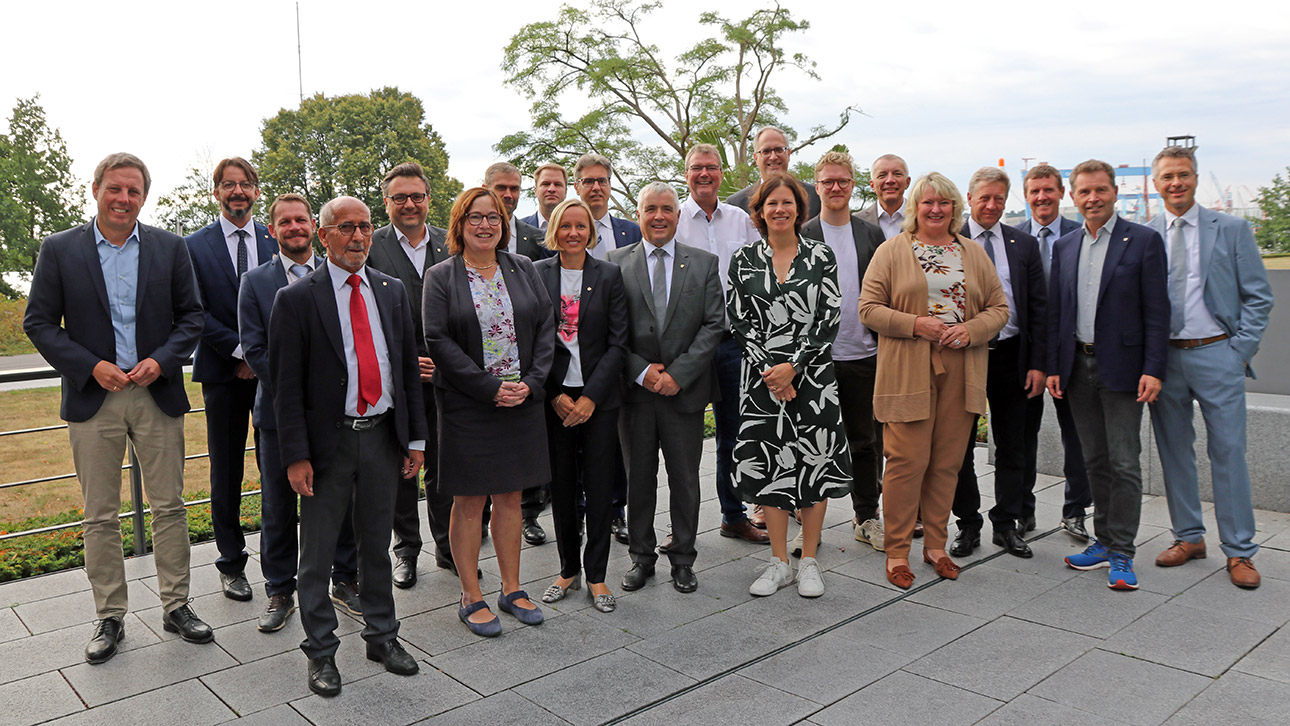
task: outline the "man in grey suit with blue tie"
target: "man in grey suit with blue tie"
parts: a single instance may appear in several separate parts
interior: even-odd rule
[[[1152,220],[1151,226],[1164,237],[1169,269],[1170,335],[1165,382],[1158,400],[1149,407],[1164,477],[1175,543],[1156,559],[1157,566],[1177,566],[1207,556],[1194,447],[1193,402],[1198,402],[1206,424],[1215,510],[1222,551],[1227,557],[1227,570],[1233,585],[1248,589],[1258,588],[1261,579],[1250,558],[1258,551],[1246,455],[1246,419],[1245,376],[1254,377],[1250,363],[1257,351],[1274,302],[1264,265],[1247,221],[1204,208],[1194,202],[1198,180],[1194,149],[1172,145],[1159,152],[1152,164],[1153,181],[1164,202],[1165,213]]]

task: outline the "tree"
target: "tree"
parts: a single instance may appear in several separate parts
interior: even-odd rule
[[[1260,249],[1269,252],[1290,252],[1290,177],[1284,178],[1277,173],[1268,187],[1260,187],[1258,201],[1263,214],[1263,219],[1250,219],[1255,228],[1255,237]],[[1287,174],[1290,175],[1290,167],[1287,167]]]
[[[649,0],[591,0],[588,9],[563,5],[556,20],[525,25],[513,36],[504,51],[502,67],[510,85],[532,100],[531,129],[506,136],[493,148],[527,172],[550,160],[570,166],[583,152],[594,151],[609,157],[614,164],[615,196],[613,203],[620,211],[631,208],[636,188],[655,178],[680,184],[684,156],[694,144],[704,142],[719,146],[726,171],[722,196],[745,186],[756,176],[751,154],[753,129],[772,123],[795,135],[781,120],[788,108],[770,83],[780,70],[792,68],[816,80],[815,64],[802,54],[789,54],[781,48],[783,37],[809,29],[782,7],[759,10],[741,20],[731,21],[714,12],[700,13],[698,22],[715,32],[675,58],[670,68],[658,47],[641,38],[641,23],[662,3]],[[796,142],[795,151],[839,132],[858,109],[849,105],[832,128],[816,127]],[[592,107],[578,118],[566,118],[561,111],[575,96]]]
[[[9,122],[8,132],[0,135],[0,273],[15,273],[21,282],[28,282],[34,268],[40,240],[52,233],[81,223],[83,219],[79,210],[84,201],[83,193],[71,172],[72,161],[59,130],[48,126],[44,110],[37,95],[29,99],[18,99]],[[20,291],[0,277],[0,295],[13,299],[21,296]]]
[[[213,194],[213,183],[214,163],[208,156],[204,161],[190,168],[183,182],[157,201],[157,225],[182,235],[189,234],[215,220],[220,213],[220,207]],[[256,208],[267,208],[262,199],[257,203]]]
[[[352,195],[364,201],[371,208],[373,223],[380,227],[388,222],[383,204],[380,183],[385,173],[397,164],[415,160],[422,165],[431,184],[430,222],[445,227],[452,203],[463,187],[459,181],[447,176],[448,155],[441,138],[425,120],[424,104],[413,95],[388,86],[365,95],[359,94],[331,97],[318,94],[302,102],[299,110],[284,109],[263,123],[262,146],[251,158],[260,175],[262,198],[271,201],[278,193],[297,192],[307,196],[316,213],[324,203],[340,195]]]

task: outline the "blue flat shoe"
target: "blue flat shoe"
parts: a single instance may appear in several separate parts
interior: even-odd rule
[[[529,595],[523,590],[518,590],[508,594],[500,594],[497,603],[500,610],[513,616],[526,625],[538,625],[544,621],[544,615],[540,608],[536,606],[531,610],[514,605],[513,602],[518,599],[529,599]]]
[[[484,637],[495,637],[501,634],[502,630],[500,620],[496,615],[489,621],[478,623],[469,620],[469,616],[479,610],[488,608],[487,601],[481,600],[465,606],[459,606],[458,614],[461,621],[475,634]]]

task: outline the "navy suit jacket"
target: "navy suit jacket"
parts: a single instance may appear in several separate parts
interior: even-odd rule
[[[1019,383],[1023,384],[1028,370],[1047,371],[1048,360],[1047,341],[1047,288],[1037,239],[1019,229],[1001,223],[1009,269],[1009,275],[1016,312],[1020,350],[1018,357]],[[963,236],[971,238],[970,225],[965,222],[961,230]]]
[[[336,447],[345,408],[348,373],[335,291],[332,287],[328,265],[324,264],[303,280],[278,290],[270,318],[269,349],[270,376],[283,466],[308,458],[316,471],[326,467]],[[365,270],[375,299],[389,355],[393,406],[390,410],[400,447],[406,452],[409,442],[428,438],[410,306],[404,288],[398,280],[369,267]]]
[[[185,238],[192,262],[205,315],[203,331],[195,353],[192,378],[194,382],[209,383],[220,383],[234,381],[237,361],[232,354],[240,342],[238,331],[238,300],[239,282],[219,219]],[[258,261],[264,262],[270,260],[279,248],[263,224],[253,223]]]
[[[1148,227],[1117,218],[1111,233],[1099,287],[1094,329],[1097,370],[1106,388],[1119,392],[1136,393],[1141,375],[1149,375],[1164,380],[1171,313],[1167,287],[1167,271],[1163,241],[1158,233]],[[1059,389],[1067,388],[1075,356],[1079,256],[1084,233],[1082,226],[1055,242],[1052,262],[1048,311],[1048,375],[1060,375]]]
[[[620,218],[611,216],[611,222],[615,237],[615,248],[621,248],[626,247],[641,241],[642,235],[639,225],[635,222]]]
[[[108,393],[91,375],[99,361],[116,362],[116,342],[102,269],[91,222],[51,235],[41,244],[26,307],[24,330],[38,351],[62,376],[61,419],[71,422],[84,422],[96,414]],[[161,366],[161,376],[147,389],[162,412],[175,418],[191,409],[183,385],[182,369],[202,330],[202,314],[191,263],[181,238],[167,231],[139,224],[139,260],[136,302],[136,350],[140,361],[151,358]]]
[[[536,210],[534,213],[526,217],[519,218],[519,221],[523,222],[541,231],[540,222],[540,215]]]
[[[583,394],[596,403],[597,410],[611,410],[619,407],[622,399],[621,373],[626,354],[628,320],[625,292],[620,269],[616,264],[585,255],[578,316],[578,344],[583,382]],[[558,336],[561,307],[561,268],[558,256],[539,261],[535,266],[553,304],[554,320]],[[570,351],[557,340],[552,365],[545,385],[548,401],[559,394],[572,359]]]
[[[273,409],[273,397],[270,376],[268,336],[272,309],[277,291],[288,284],[283,258],[275,254],[272,260],[249,271],[244,275],[238,302],[238,328],[244,359],[259,381],[253,412],[253,423],[256,428],[277,429],[276,416]],[[315,268],[323,263],[323,259],[315,255],[311,264]]]

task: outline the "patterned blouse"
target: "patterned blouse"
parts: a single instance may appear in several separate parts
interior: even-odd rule
[[[966,297],[965,276],[961,250],[957,243],[944,246],[927,244],[915,238],[912,244],[913,251],[926,275],[928,292],[928,315],[938,318],[948,324],[963,323],[966,317]]]
[[[518,382],[521,378],[519,356],[512,303],[500,270],[489,280],[473,269],[466,269],[473,301],[480,327],[483,349],[484,371],[504,381]]]

